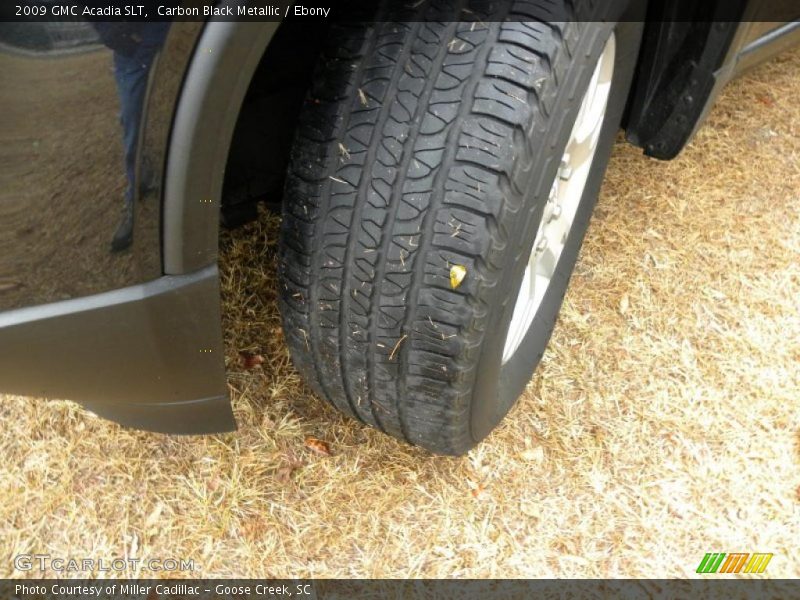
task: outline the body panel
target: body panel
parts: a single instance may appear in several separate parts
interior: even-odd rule
[[[741,50],[731,59],[733,75],[737,76],[747,70],[789,48],[800,43],[800,19],[785,23],[749,23],[750,27]],[[800,10],[798,10],[797,18],[800,18]]]
[[[46,23],[19,24],[14,46],[7,43],[0,46],[0,72],[5,83],[0,86],[0,111],[4,122],[0,135],[0,311],[85,296],[154,279],[162,274],[160,237],[161,199],[164,163],[175,104],[202,23],[173,23],[147,69],[142,71],[144,92],[139,111],[139,123],[134,197],[135,231],[133,248],[123,253],[111,253],[109,244],[125,201],[127,180],[119,80],[115,80],[115,54],[89,25],[69,32],[80,39],[80,44],[54,48],[41,41],[23,46],[26,33],[30,39]]]
[[[144,92],[133,112],[136,134],[133,195],[134,245],[126,252],[113,254],[108,246],[124,201],[128,179],[121,105],[127,100],[115,71],[120,46],[113,36],[101,40],[97,30],[72,27],[68,33],[81,36],[80,43],[51,44],[49,38],[24,48],[25,37],[40,24],[25,24],[16,34],[17,46],[0,46],[0,74],[13,85],[0,85],[0,114],[4,115],[0,143],[0,392],[77,400],[102,415],[124,424],[159,431],[194,433],[229,430],[235,427],[225,382],[218,275],[214,260],[179,277],[163,276],[161,226],[164,171],[178,98],[204,22],[173,22],[143,73]]]
[[[4,392],[78,400],[103,415],[135,427],[186,433],[234,428],[225,381],[219,302],[219,279],[216,267],[212,266],[189,275],[160,277],[154,281],[78,299],[0,313],[0,380]],[[153,419],[156,414],[171,416],[167,419]]]

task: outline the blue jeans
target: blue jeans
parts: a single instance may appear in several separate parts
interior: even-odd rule
[[[123,142],[125,154],[125,166],[127,181],[125,197],[126,204],[131,204],[134,196],[136,158],[140,124],[149,72],[156,55],[160,49],[169,27],[169,23],[148,23],[140,41],[132,48],[126,48],[126,52],[114,50],[114,73],[120,105],[120,118],[123,130]]]

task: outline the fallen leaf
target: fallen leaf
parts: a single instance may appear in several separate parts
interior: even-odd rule
[[[473,497],[477,498],[481,498],[485,495],[484,493],[486,489],[486,486],[482,483],[480,483],[471,490]]]
[[[332,452],[328,443],[322,440],[308,436],[305,440],[305,446],[309,449],[318,454],[325,456],[332,456]]]
[[[467,272],[465,267],[460,265],[453,265],[450,270],[450,280],[451,288],[455,289],[459,287],[465,278]]]
[[[259,354],[253,354],[246,352],[239,352],[239,354],[243,367],[248,370],[253,368],[264,363],[265,361],[264,357]]]

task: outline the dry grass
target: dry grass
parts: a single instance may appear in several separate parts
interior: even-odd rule
[[[280,334],[274,283],[276,217],[268,217],[225,240],[223,265],[230,385],[240,429],[236,434],[190,438],[129,431],[90,416],[73,404],[5,396],[0,404],[4,433],[0,442],[0,556],[36,551],[66,557],[173,556],[195,559],[202,576],[319,576],[364,577],[447,576],[670,577],[691,575],[705,551],[775,552],[767,576],[800,577],[800,419],[800,104],[800,51],[793,51],[730,86],[692,146],[675,162],[659,164],[622,143],[617,147],[603,195],[550,348],[525,396],[497,432],[464,459],[432,457],[341,417],[308,392],[292,368]],[[267,363],[248,372],[238,365],[240,349],[263,354]],[[322,457],[303,448],[308,435],[328,441],[335,455]],[[0,575],[21,575],[1,560]]]

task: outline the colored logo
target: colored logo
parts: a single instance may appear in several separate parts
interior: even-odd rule
[[[773,553],[733,553],[729,554],[723,553],[706,553],[698,567],[696,572],[705,574],[714,573],[763,573],[773,556]]]

